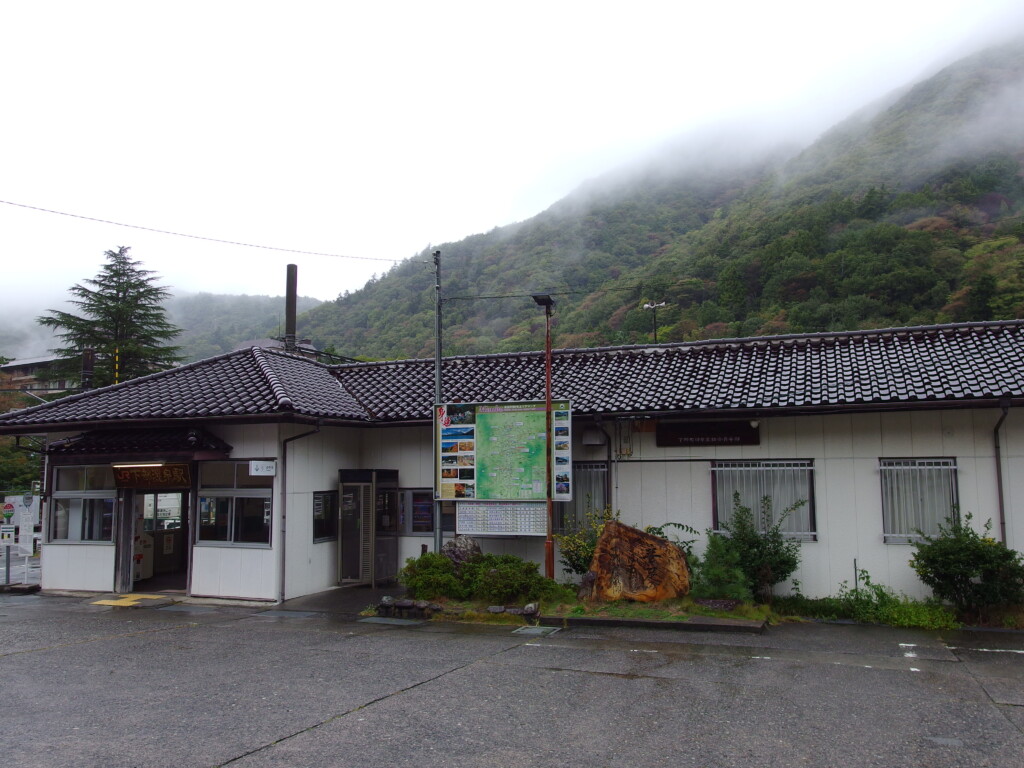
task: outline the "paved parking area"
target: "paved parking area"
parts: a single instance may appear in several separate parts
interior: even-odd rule
[[[0,759],[11,766],[389,766],[971,766],[1021,766],[1024,753],[1024,636],[1018,633],[930,632],[850,625],[788,625],[772,628],[763,636],[588,627],[546,635],[514,633],[512,627],[366,622],[345,611],[315,610],[315,601],[272,606],[185,603],[130,609],[99,605],[82,597],[0,595],[0,674],[3,708]]]

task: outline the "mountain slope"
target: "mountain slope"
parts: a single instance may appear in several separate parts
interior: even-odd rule
[[[556,294],[556,345],[565,347],[650,342],[655,318],[641,307],[647,301],[667,302],[657,315],[659,341],[796,331],[836,330],[960,320],[1020,317],[1024,312],[1024,172],[1024,40],[967,58],[849,118],[801,152],[752,152],[753,140],[731,145],[685,144],[643,168],[615,173],[589,184],[531,220],[442,246],[445,354],[536,349],[543,343],[543,317],[528,295],[541,292]],[[387,358],[430,355],[433,349],[433,274],[428,251],[420,258],[405,262],[361,290],[322,305],[300,317],[299,333],[345,354]]]

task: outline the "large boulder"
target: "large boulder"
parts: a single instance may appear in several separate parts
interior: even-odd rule
[[[582,580],[579,597],[585,600],[601,601],[632,600],[642,602],[653,602],[682,596],[688,593],[690,588],[689,573],[684,552],[677,544],[613,520],[606,523],[597,543],[589,571]]]
[[[471,537],[460,534],[444,543],[441,550],[441,554],[449,558],[453,563],[457,571],[461,569],[462,565],[473,558],[482,556],[482,550],[478,541]]]

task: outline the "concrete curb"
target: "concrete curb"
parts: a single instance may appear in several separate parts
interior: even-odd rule
[[[690,632],[721,632],[763,634],[766,630],[768,625],[766,621],[759,621],[701,616],[693,616],[683,621],[613,618],[578,616],[542,616],[538,618],[541,626],[574,627],[592,627],[596,626],[659,629],[667,629]]]

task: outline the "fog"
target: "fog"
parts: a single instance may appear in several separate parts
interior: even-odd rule
[[[0,355],[41,355],[50,344],[18,331],[66,297],[66,288],[98,273],[105,251],[124,244],[172,290],[279,295],[284,291],[285,264],[299,264],[299,292],[328,301],[427,247],[529,218],[589,180],[692,136],[713,134],[719,124],[754,126],[762,142],[802,146],[852,112],[982,46],[1024,33],[1024,8],[1010,0],[835,4],[816,2],[738,2],[711,6],[642,0],[633,2],[339,4],[326,2],[10,3],[0,6],[0,60],[5,70],[4,170],[0,180],[0,239],[7,267],[0,288]]]

